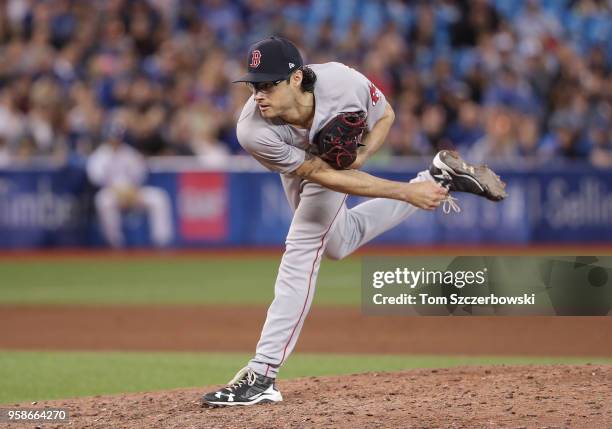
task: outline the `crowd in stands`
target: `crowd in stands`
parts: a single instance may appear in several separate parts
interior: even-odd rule
[[[505,162],[527,159],[550,161],[579,160],[612,169],[612,1],[608,0],[292,0],[1,0],[0,5],[0,166],[42,155],[58,162],[81,162],[101,144],[109,127],[122,124],[126,142],[146,156],[175,155],[219,159],[242,152],[235,135],[235,121],[249,93],[247,86],[230,82],[247,68],[245,54],[250,44],[271,34],[286,37],[298,45],[307,63],[340,61],[362,72],[381,89],[396,111],[396,120],[378,163],[397,155],[429,157],[441,148],[456,148],[472,161]]]

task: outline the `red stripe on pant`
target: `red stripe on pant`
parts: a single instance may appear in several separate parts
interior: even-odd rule
[[[324,244],[324,241],[332,226],[339,213],[344,205],[348,195],[345,195],[343,201],[329,226],[321,239],[321,243],[318,249],[314,260],[312,266],[309,278],[308,288],[307,293],[300,315],[296,324],[293,329],[289,338],[284,348],[282,357],[279,366],[283,364],[285,357],[287,349],[296,330],[300,323],[306,307],[310,293],[311,286],[312,282],[312,278],[317,260],[319,256],[321,250]],[[265,375],[267,377],[270,366],[268,363]]]

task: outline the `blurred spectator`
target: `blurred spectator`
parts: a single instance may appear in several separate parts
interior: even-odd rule
[[[0,93],[0,136],[7,146],[16,142],[19,137],[24,133],[26,124],[25,117],[16,104],[16,103],[13,91],[10,88],[6,87]]]
[[[183,143],[182,150],[187,151],[192,154],[203,158],[208,164],[222,165],[229,155],[229,151],[228,147],[218,140],[216,135],[217,131],[220,127],[221,114],[209,105],[202,103],[197,105],[193,105],[188,108],[183,108],[175,117],[175,121],[171,130],[174,141]]]
[[[484,133],[481,122],[481,116],[482,112],[480,107],[475,103],[471,101],[465,101],[460,104],[459,110],[458,119],[449,126],[446,135],[449,140],[460,150],[467,149],[478,140],[482,137]]]
[[[12,155],[8,145],[7,141],[4,137],[0,137],[0,168],[4,168],[10,166],[11,164],[12,159]]]
[[[77,153],[83,155],[89,154],[96,145],[98,138],[98,130],[100,129],[104,116],[103,111],[97,102],[93,90],[82,83],[78,83],[73,86],[70,92],[72,108],[67,112],[67,126],[72,148]]]
[[[603,127],[596,127],[591,129],[589,138],[592,146],[591,157],[591,161],[595,166],[603,168],[612,168],[612,130],[609,128],[607,129]]]
[[[446,112],[440,105],[430,105],[425,108],[422,119],[422,137],[426,142],[431,154],[441,150],[451,148],[450,143],[446,138],[445,134]]]
[[[146,155],[160,155],[169,154],[168,142],[164,133],[164,127],[167,123],[168,117],[168,108],[162,100],[161,87],[153,83],[143,76],[137,76],[130,84],[121,107],[117,108],[116,115],[119,121],[127,125],[126,138],[137,150]]]
[[[509,67],[503,67],[499,73],[499,78],[492,79],[489,88],[484,96],[484,104],[490,106],[505,106],[512,109],[526,113],[537,114],[540,109],[532,95],[532,90],[526,81],[520,78],[516,72]]]
[[[486,114],[485,135],[476,142],[471,149],[469,158],[474,162],[482,163],[486,162],[510,162],[515,159],[518,154],[518,148],[513,121],[513,117],[508,109],[501,107],[491,108]]]
[[[559,22],[553,14],[546,11],[541,8],[539,0],[525,0],[525,5],[522,11],[515,20],[515,27],[518,35],[522,40],[529,39],[543,41],[547,38],[557,38],[561,33],[561,27]]]
[[[515,127],[517,135],[516,137],[518,146],[517,151],[519,156],[525,158],[536,157],[538,153],[539,135],[539,129],[537,120],[534,116],[528,115],[518,115],[516,119],[516,123]]]
[[[488,0],[461,0],[456,2],[458,4],[460,12],[460,17],[453,26],[452,31],[452,41],[454,46],[475,46],[481,36],[495,32],[498,28],[500,19],[496,10]]]
[[[547,158],[555,157],[573,159],[583,159],[587,157],[589,148],[580,140],[581,118],[574,116],[568,111],[560,111],[553,116],[550,121],[549,132],[544,138],[541,144],[540,152]]]
[[[429,144],[419,132],[418,118],[412,114],[404,113],[398,117],[389,133],[388,140],[388,146],[391,154],[401,156],[423,156],[430,155],[433,150]]]
[[[422,2],[417,7],[415,12],[416,12],[417,19],[410,32],[408,40],[415,50],[420,51],[424,51],[434,47],[436,33],[435,16],[435,12],[432,5]]]
[[[146,166],[144,158],[135,150],[122,141],[123,132],[120,128],[112,126],[104,143],[93,152],[87,163],[87,172],[90,182],[100,188],[95,197],[95,204],[104,237],[110,245],[116,248],[124,246],[121,217],[127,210],[142,208],[147,211],[150,221],[152,242],[157,246],[167,246],[173,238],[172,228],[171,209],[169,198],[165,191],[155,187],[143,185],[146,178]]]
[[[65,143],[65,129],[64,116],[62,99],[60,89],[55,81],[50,78],[40,78],[34,82],[31,88],[29,102],[29,109],[26,121],[26,126],[29,132],[33,137],[36,148],[36,153],[42,155],[51,155],[60,151]]]

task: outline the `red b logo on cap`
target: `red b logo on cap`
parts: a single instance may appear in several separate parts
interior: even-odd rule
[[[261,53],[259,50],[254,50],[252,53],[251,59],[251,63],[248,65],[253,68],[257,68],[258,67],[260,63]]]

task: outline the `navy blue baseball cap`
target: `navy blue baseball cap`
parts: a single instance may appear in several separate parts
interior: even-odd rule
[[[248,73],[232,83],[243,82],[272,82],[285,79],[296,69],[303,66],[303,60],[296,46],[288,40],[278,37],[270,37],[257,42],[250,47],[247,60],[248,68]]]

